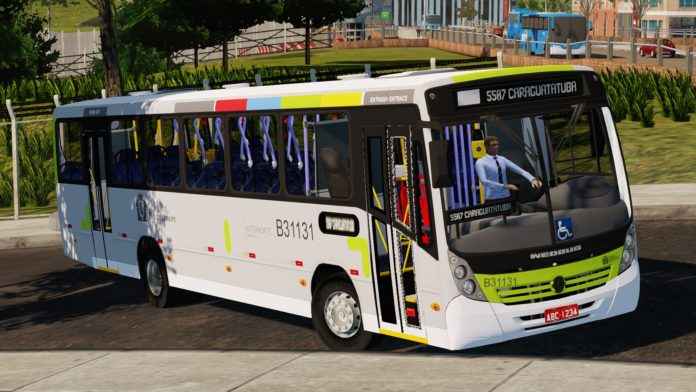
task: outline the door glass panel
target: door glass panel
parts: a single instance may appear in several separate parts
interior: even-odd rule
[[[399,293],[402,297],[400,302],[403,306],[407,324],[415,327],[419,326],[418,308],[416,295],[415,272],[413,260],[413,244],[412,236],[408,235],[412,232],[412,221],[411,216],[413,211],[411,205],[412,197],[411,164],[408,152],[410,148],[409,138],[405,136],[392,136],[390,140],[390,167],[392,211],[394,226],[394,237],[396,241],[394,251],[401,285]]]
[[[391,196],[393,208],[393,220],[405,228],[409,229],[412,221],[410,218],[412,211],[410,207],[412,196],[412,188],[409,183],[410,167],[408,149],[409,149],[407,137],[403,136],[391,137],[391,188],[393,191]]]
[[[384,212],[384,191],[385,191],[383,174],[382,151],[382,139],[378,137],[370,137],[368,140],[368,155],[370,171],[369,173],[371,188],[368,190],[370,194],[369,196],[371,208],[372,207]]]
[[[377,272],[377,278],[379,297],[380,312],[382,321],[395,324],[396,320],[392,280],[390,264],[390,258],[387,227],[384,223],[373,217],[372,221],[374,250],[374,256]]]
[[[99,164],[98,165],[98,183],[99,183],[102,202],[103,214],[104,231],[111,232],[111,223],[110,208],[107,189],[106,172],[106,167],[104,138],[100,136],[97,140]]]

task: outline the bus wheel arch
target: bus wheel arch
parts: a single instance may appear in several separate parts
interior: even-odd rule
[[[372,339],[372,333],[365,331],[359,297],[353,283],[344,269],[338,266],[329,264],[321,264],[317,268],[312,278],[311,286],[312,298],[311,304],[312,310],[312,323],[324,343],[330,348],[336,350],[362,350],[366,348]],[[334,321],[334,313],[339,314]]]
[[[332,264],[326,264],[324,263],[317,266],[311,280],[310,289],[313,296],[317,289],[323,284],[331,280],[344,280],[351,283],[351,280],[346,272],[342,267]]]
[[[137,248],[137,253],[140,276],[145,292],[146,297],[149,302],[156,307],[162,308],[171,303],[171,293],[172,289],[169,285],[167,270],[163,255],[160,246],[152,237],[144,236],[139,240]]]

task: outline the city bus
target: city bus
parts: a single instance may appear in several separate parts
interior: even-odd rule
[[[461,71],[439,69],[333,81],[265,86],[232,85],[214,90],[153,92],[73,103],[56,108],[57,200],[64,255],[93,268],[141,280],[149,303],[164,308],[184,289],[309,318],[322,339],[331,349],[364,349],[378,333],[451,350],[480,346],[576,326],[634,311],[639,297],[639,269],[631,200],[619,139],[600,79],[590,68],[565,65]]]
[[[559,12],[542,12],[521,8],[513,8],[510,12],[506,28],[505,38],[519,41],[520,48],[527,49],[527,41],[530,41],[529,50],[533,55],[545,55],[546,40],[550,42],[549,52],[550,56],[567,56],[567,40],[571,41],[571,56],[585,56],[587,33],[591,26],[587,19],[579,14]]]

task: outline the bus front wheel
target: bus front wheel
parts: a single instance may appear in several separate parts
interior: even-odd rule
[[[166,267],[162,259],[159,255],[149,254],[144,259],[141,271],[146,295],[149,303],[159,308],[165,308],[171,301],[171,289],[168,282]]]
[[[324,343],[331,349],[344,351],[351,350],[363,350],[369,346],[373,334],[363,329],[362,316],[357,295],[352,284],[343,280],[331,280],[326,282],[317,289],[312,300],[312,321],[314,326]]]

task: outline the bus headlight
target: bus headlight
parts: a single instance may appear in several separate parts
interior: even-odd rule
[[[461,288],[464,293],[469,296],[474,294],[477,288],[475,282],[471,279],[465,279],[461,285]]]
[[[637,250],[638,252],[637,243],[635,223],[632,223],[629,228],[626,235],[622,257],[619,270],[619,274],[623,272],[629,268],[637,258]]]
[[[465,267],[462,265],[457,265],[454,269],[454,274],[457,279],[462,279],[466,277],[467,272],[466,267]]]
[[[487,301],[485,296],[476,283],[473,272],[467,262],[462,258],[449,251],[448,259],[450,263],[450,267],[457,287],[464,296],[471,299],[481,301]]]

